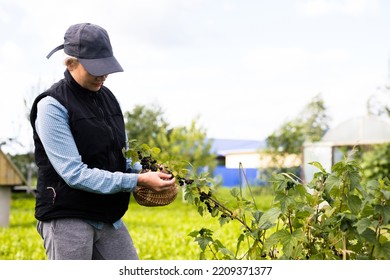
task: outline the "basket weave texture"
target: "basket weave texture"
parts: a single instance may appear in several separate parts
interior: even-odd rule
[[[147,188],[143,187],[137,186],[135,192],[134,190],[133,195],[136,201],[139,205],[148,207],[163,206],[167,205],[171,203],[176,199],[179,187],[176,184],[169,189],[159,192],[155,192]]]

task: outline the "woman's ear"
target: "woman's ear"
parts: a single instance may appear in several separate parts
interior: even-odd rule
[[[66,66],[69,71],[73,71],[72,70],[76,69],[79,63],[79,61],[75,59],[71,58],[70,58],[66,60],[65,63]]]

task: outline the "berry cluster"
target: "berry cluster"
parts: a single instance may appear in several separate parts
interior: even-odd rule
[[[287,190],[285,191],[287,191],[296,187],[296,183],[291,181],[287,181],[287,184],[285,185],[287,185],[285,189]]]
[[[219,206],[214,204],[216,203],[211,203],[210,204],[211,192],[208,193],[202,192],[200,194],[200,201],[204,203],[206,206],[209,213],[213,213],[218,207]],[[213,206],[211,205],[213,204]]]
[[[187,185],[191,185],[194,181],[193,179],[181,178],[183,177],[178,176],[176,177],[180,186]]]
[[[211,196],[211,192],[208,193],[202,192],[200,194],[200,201],[203,202],[207,201]]]
[[[167,173],[172,175],[171,179],[173,176],[172,171],[169,170],[161,164],[158,163],[157,160],[153,159],[151,155],[144,156],[141,151],[138,151],[138,158],[142,167],[142,171],[145,172],[152,171],[154,172],[159,171]],[[183,178],[179,176],[175,176],[180,186],[189,185],[191,185],[194,181],[193,179]]]
[[[222,213],[220,217],[223,218],[231,218],[231,215],[230,215],[226,213]]]
[[[143,170],[146,171],[154,171],[154,172],[159,170],[162,171],[163,169],[164,168],[160,165],[156,163],[158,162],[150,156],[143,156],[141,152],[139,150],[138,153],[138,157]]]

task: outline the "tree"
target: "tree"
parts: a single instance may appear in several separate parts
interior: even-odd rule
[[[387,84],[383,87],[378,87],[375,93],[371,95],[367,101],[367,111],[369,115],[373,115],[381,117],[388,118],[390,117],[390,86],[388,81]]]
[[[301,123],[303,127],[303,131],[304,135],[303,139],[306,141],[315,142],[320,141],[324,134],[329,128],[330,117],[328,116],[325,104],[320,94],[312,99],[301,112],[297,119],[297,123]]]
[[[383,144],[370,146],[363,149],[358,155],[359,159],[361,160],[361,164],[363,171],[364,176],[364,180],[372,180],[377,179],[390,178],[390,143],[385,143]],[[387,85],[383,88],[378,88],[378,91],[369,98],[367,102],[367,110],[369,115],[374,115],[390,121],[390,86]]]
[[[24,153],[18,153],[14,155],[9,155],[17,168],[18,168],[26,179],[27,183],[28,192],[31,192],[33,185],[36,180],[37,174],[37,167],[35,163],[34,156],[34,145],[32,137],[30,139],[27,144],[22,144],[17,138],[9,138],[10,142],[15,144],[21,148],[25,149],[27,151]],[[30,126],[30,111],[33,103],[36,97],[43,91],[42,88],[41,82],[39,79],[35,86],[31,86],[31,90],[25,95],[23,99],[26,119],[28,126]]]
[[[390,143],[385,143],[387,144],[374,145],[365,150],[361,154],[361,160],[362,172],[364,176],[364,180],[367,181],[388,178],[390,179]]]
[[[137,105],[132,112],[125,112],[125,124],[127,131],[129,140],[135,139],[140,144],[148,144],[149,146],[158,147],[161,151],[160,157],[162,157],[164,162],[171,162],[173,161],[185,163],[185,168],[193,167],[191,169],[197,174],[200,168],[206,168],[211,172],[216,165],[216,155],[211,153],[211,141],[207,139],[207,134],[204,128],[198,126],[194,119],[189,127],[183,126],[169,128],[169,123],[165,120],[163,110],[157,104],[151,107],[147,107],[142,105]]]
[[[178,159],[182,162],[188,162],[187,168],[189,167],[192,169],[193,173],[197,175],[206,168],[208,172],[212,172],[215,167],[217,162],[216,155],[211,152],[212,141],[207,139],[207,134],[205,129],[197,126],[196,120],[194,119],[189,127],[182,126],[173,128],[167,133],[161,130],[156,139],[156,145],[161,148],[163,156],[168,161],[171,159]]]
[[[269,136],[266,138],[267,146],[266,153],[272,155],[274,160],[282,158],[290,154],[300,155],[302,152],[302,146],[305,141],[315,142],[320,140],[329,127],[328,123],[330,119],[327,113],[325,104],[320,94],[315,96],[293,120],[287,122]],[[277,166],[281,163],[276,162]]]
[[[154,104],[150,107],[146,107],[145,105],[139,105],[135,106],[132,112],[128,111],[124,113],[126,132],[127,130],[128,139],[137,139],[141,143],[150,144],[155,141],[159,131],[166,131],[168,127],[168,122],[164,118],[164,113],[162,109],[159,105]]]

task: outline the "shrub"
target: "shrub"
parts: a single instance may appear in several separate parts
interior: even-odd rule
[[[345,160],[334,165],[330,173],[326,172],[319,162],[310,163],[319,169],[311,182],[304,184],[292,174],[284,173],[273,175],[270,181],[273,187],[275,198],[272,206],[266,213],[259,210],[254,199],[250,200],[245,199],[238,190],[232,190],[231,195],[236,198],[237,205],[235,209],[229,209],[221,203],[213,195],[212,188],[198,180],[197,186],[191,185],[186,187],[186,199],[198,206],[198,211],[202,215],[207,211],[224,225],[234,220],[242,224],[242,233],[238,236],[235,250],[228,249],[218,240],[213,238],[213,232],[206,228],[189,233],[199,245],[201,250],[200,258],[205,259],[342,259],[390,259],[390,237],[389,233],[390,207],[390,184],[388,178],[370,182],[365,186],[361,186],[360,167],[355,161]]]

